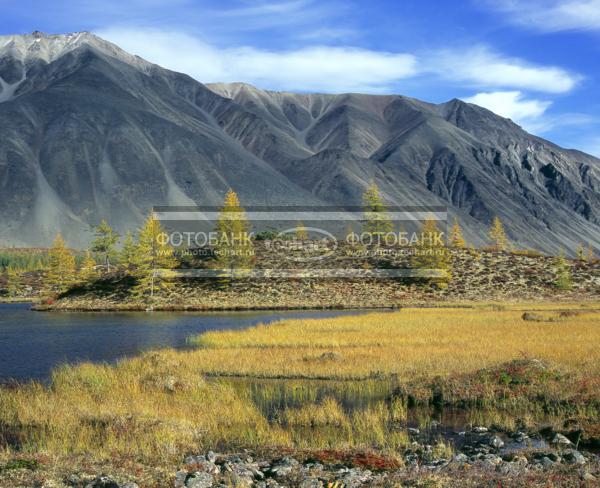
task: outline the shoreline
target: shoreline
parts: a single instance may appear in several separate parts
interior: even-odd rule
[[[254,305],[225,305],[221,306],[203,305],[164,305],[152,307],[141,304],[126,304],[122,306],[61,306],[38,304],[33,301],[27,300],[11,303],[32,303],[31,311],[42,312],[90,313],[99,312],[131,312],[135,313],[144,312],[222,312],[275,311],[377,311],[397,311],[407,308],[430,308],[434,309],[453,308],[473,309],[479,306],[501,307],[513,304],[520,305],[532,304],[526,311],[543,311],[549,309],[537,308],[533,304],[555,304],[556,306],[553,310],[562,311],[561,306],[576,305],[597,304],[599,300],[593,297],[583,297],[578,299],[555,297],[538,297],[525,300],[490,299],[472,300],[430,300],[406,301],[402,303],[394,303],[378,305],[368,304],[362,306],[354,304],[334,304],[324,305],[320,304],[298,305]],[[600,307],[585,309],[591,311],[600,309]]]

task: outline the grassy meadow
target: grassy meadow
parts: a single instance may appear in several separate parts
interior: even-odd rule
[[[36,383],[0,387],[0,442],[4,449],[0,459],[16,455],[63,457],[90,454],[96,459],[131,460],[155,466],[176,466],[183,454],[205,450],[268,449],[375,449],[392,457],[397,450],[410,444],[405,428],[412,404],[421,400],[429,409],[442,394],[444,402],[467,408],[466,421],[516,426],[515,416],[532,424],[555,414],[557,427],[567,413],[597,429],[600,400],[600,312],[592,305],[561,305],[560,311],[525,303],[499,307],[406,309],[333,318],[289,320],[236,331],[209,332],[190,340],[197,347],[185,351],[165,350],[151,352],[110,365],[84,364],[57,368],[47,387]],[[257,387],[254,392],[231,377],[278,378],[288,387]],[[337,385],[322,395],[302,383],[319,379],[322,384]],[[348,398],[372,395],[360,408],[347,409]],[[523,311],[537,309],[542,322],[523,321]],[[437,452],[452,449],[440,441]],[[267,404],[280,406],[270,411],[262,407]],[[427,424],[426,414],[419,423]]]
[[[200,348],[189,355],[204,373],[247,376],[354,379],[394,375],[401,380],[408,380],[418,376],[426,377],[468,372],[516,358],[535,358],[563,367],[595,374],[600,373],[600,313],[591,306],[561,306],[562,315],[547,305],[520,305],[512,307],[480,306],[476,308],[409,308],[399,311],[313,320],[292,320],[246,330],[209,332],[190,340]],[[542,323],[522,320],[523,310],[535,310],[548,320]]]

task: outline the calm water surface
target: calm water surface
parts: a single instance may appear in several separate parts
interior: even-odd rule
[[[181,312],[74,313],[34,312],[29,310],[31,304],[0,304],[0,381],[11,379],[22,380],[46,380],[54,367],[66,362],[75,363],[84,361],[103,362],[112,362],[122,357],[135,355],[143,351],[163,347],[185,348],[187,337],[209,330],[236,329],[286,318],[311,317],[325,317],[356,313],[347,311],[303,311],[217,312],[213,313]]]

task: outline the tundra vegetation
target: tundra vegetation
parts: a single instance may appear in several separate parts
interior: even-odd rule
[[[424,429],[432,422],[434,409],[451,408],[462,410],[465,428],[476,425],[512,431],[567,433],[577,426],[581,446],[594,445],[599,435],[600,352],[596,346],[600,338],[598,304],[564,304],[561,308],[515,303],[500,307],[495,304],[449,308],[413,309],[333,318],[289,320],[239,331],[209,332],[189,340],[195,349],[154,351],[110,365],[66,365],[55,370],[48,385],[33,383],[0,389],[0,439],[6,464],[17,459],[35,460],[41,473],[47,466],[70,466],[86,457],[103,466],[137,466],[138,471],[150,470],[158,486],[168,481],[184,455],[208,450],[294,453],[299,456],[325,459],[332,448],[336,452],[377,453],[391,467],[403,466],[403,454],[412,448],[408,424]],[[452,456],[453,445],[441,438],[432,441],[437,457]]]

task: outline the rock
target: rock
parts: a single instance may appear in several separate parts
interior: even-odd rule
[[[340,480],[342,484],[345,488],[355,488],[360,486],[366,483],[369,483],[372,479],[372,475],[371,471],[367,470],[362,470],[357,468],[353,468],[348,470]]]
[[[323,483],[321,480],[314,478],[307,478],[309,479],[305,479],[300,483],[299,488],[323,488]]]
[[[208,473],[202,472],[196,472],[188,477],[185,482],[185,488],[211,488],[213,485],[213,476]]]
[[[555,462],[550,459],[549,457],[545,456],[541,458],[540,463],[544,468],[549,468],[553,466],[554,466]]]
[[[498,436],[493,436],[489,441],[489,445],[494,448],[497,449],[499,449],[503,447],[504,445],[504,441]]]
[[[184,459],[184,463],[188,465],[195,464],[202,464],[206,462],[207,460],[206,456],[200,455],[191,455],[189,456],[188,456]]]
[[[457,463],[463,464],[468,462],[469,460],[468,456],[462,453],[459,453],[453,456],[453,461]]]
[[[287,476],[291,474],[293,470],[299,466],[299,462],[296,460],[288,456],[280,460],[273,464],[270,470],[273,475],[277,477],[283,477]]]
[[[521,443],[528,439],[529,438],[528,434],[527,434],[523,432],[517,432],[514,437],[514,440],[519,443]]]
[[[584,456],[578,451],[573,449],[569,449],[563,453],[563,459],[567,464],[576,465],[581,465],[586,464],[586,460]]]
[[[559,433],[557,433],[552,440],[552,444],[561,445],[563,446],[572,444],[570,440],[565,436]]]
[[[484,462],[495,466],[502,463],[502,459],[498,456],[494,454],[487,454],[482,457]]]
[[[472,429],[472,431],[475,433],[481,434],[482,433],[487,433],[488,431],[489,430],[485,427],[481,426],[477,426]]]
[[[105,475],[99,476],[91,482],[86,485],[86,488],[119,488],[119,484],[111,478]]]
[[[127,482],[120,488],[139,488],[139,485],[133,482]]]
[[[407,430],[410,435],[418,435],[420,434],[420,430],[417,428],[410,428],[410,426]]]
[[[175,488],[184,488],[185,486],[185,482],[188,476],[188,472],[183,470],[181,470],[176,472],[175,477]]]
[[[206,456],[206,459],[210,462],[215,463],[217,459],[217,455],[212,451],[209,451]]]
[[[254,486],[257,488],[278,488],[281,486],[278,482],[273,479],[266,479],[268,480],[256,482]]]

